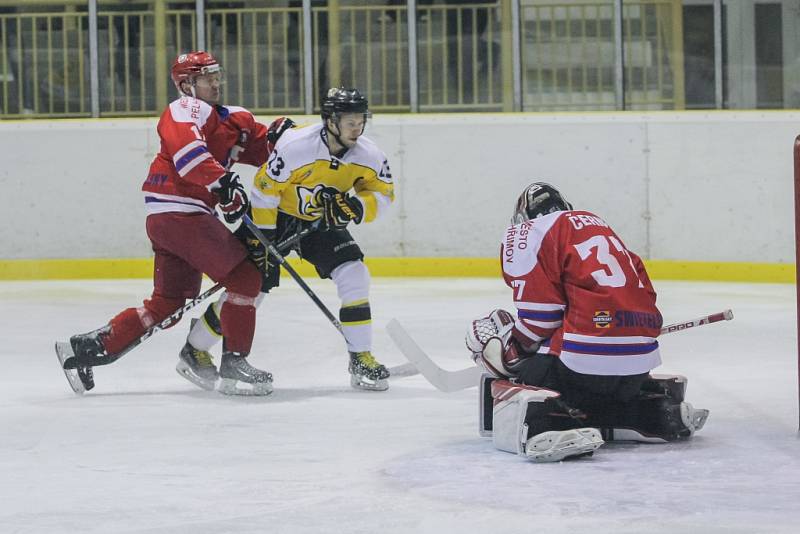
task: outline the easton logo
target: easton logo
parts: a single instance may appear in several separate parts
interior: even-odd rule
[[[596,328],[602,329],[606,329],[610,327],[613,320],[610,311],[603,310],[601,311],[595,311],[592,320]]]

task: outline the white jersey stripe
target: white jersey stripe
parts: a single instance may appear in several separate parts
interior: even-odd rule
[[[626,376],[646,373],[659,366],[661,362],[659,350],[657,349],[646,354],[617,356],[613,355],[598,355],[574,353],[562,349],[560,356],[561,361],[570,369],[578,373],[609,376],[617,375]]]
[[[206,146],[206,143],[200,140],[196,140],[189,143],[179,150],[173,155],[173,162],[176,166],[180,159],[187,153],[194,148],[202,146]]]
[[[538,335],[525,326],[518,318],[515,322],[515,328],[523,334],[535,341],[538,342],[542,341],[544,338]]]
[[[263,208],[272,209],[278,207],[280,203],[280,198],[272,196],[264,195],[259,189],[254,187],[250,193],[250,198],[253,208]]]
[[[178,174],[182,177],[186,176],[190,171],[206,159],[212,158],[211,154],[207,152],[203,152],[180,169],[178,170]]]
[[[520,319],[523,323],[541,328],[550,329],[554,329],[562,325],[564,321],[551,321],[553,322],[538,321],[525,318]]]
[[[642,336],[626,336],[622,337],[600,336],[593,336],[583,335],[565,332],[563,335],[563,339],[571,341],[606,345],[617,344],[649,344],[655,342],[655,338]]]

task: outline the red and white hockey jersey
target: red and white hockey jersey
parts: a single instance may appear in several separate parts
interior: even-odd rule
[[[514,335],[524,343],[545,341],[540,350],[558,356],[567,367],[578,373],[600,375],[631,375],[649,372],[661,363],[657,340],[662,324],[662,317],[656,306],[656,295],[640,257],[626,249],[622,241],[602,219],[588,211],[559,211],[508,228],[501,246],[501,261],[505,282],[512,289],[517,312]]]
[[[183,96],[170,104],[160,118],[157,129],[161,140],[161,148],[151,165],[147,178],[142,187],[148,213],[181,212],[198,212],[213,213],[218,198],[205,187],[217,181],[235,162],[259,166],[265,163],[268,155],[266,135],[267,127],[255,121],[253,115],[244,108],[232,106],[212,106],[205,102],[188,96]]]

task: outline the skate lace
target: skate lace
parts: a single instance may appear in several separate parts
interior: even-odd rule
[[[194,349],[193,353],[194,358],[200,367],[209,367],[214,366],[212,356],[208,351],[202,351]]]
[[[373,357],[370,351],[364,351],[356,354],[356,358],[359,363],[366,368],[372,370],[379,368],[382,365]]]

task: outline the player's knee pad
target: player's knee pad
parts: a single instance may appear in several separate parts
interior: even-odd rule
[[[249,260],[244,260],[225,277],[221,282],[227,290],[228,298],[235,294],[255,299],[260,293],[262,283],[261,274],[257,267]]]
[[[336,267],[331,273],[331,277],[336,285],[339,298],[343,304],[359,301],[367,300],[369,296],[370,276],[368,269],[362,261],[348,261]]]
[[[525,445],[530,436],[549,430],[546,423],[538,423],[547,419],[548,408],[545,402],[560,396],[557,392],[541,388],[516,384],[502,379],[496,379],[489,383],[493,405],[492,410],[491,433],[494,445],[497,449],[516,454],[525,454]],[[534,421],[537,428],[531,429],[530,425]]]
[[[143,325],[147,328],[162,321],[184,304],[185,298],[172,298],[154,294],[151,299],[146,300],[143,307],[137,308],[137,312]],[[174,325],[170,324],[167,328]]]

